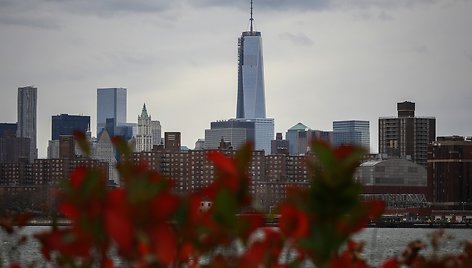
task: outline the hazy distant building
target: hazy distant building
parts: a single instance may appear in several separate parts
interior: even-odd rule
[[[310,133],[310,140],[318,140],[323,141],[329,144],[333,144],[334,136],[333,138],[333,131],[315,130],[311,130]]]
[[[238,41],[238,85],[236,118],[247,118],[251,119],[258,118],[266,118],[265,103],[264,75],[262,43],[261,32],[254,31],[253,27],[252,4],[251,3],[250,31],[244,31]]]
[[[415,103],[405,101],[397,104],[398,117],[383,117],[379,118],[379,153],[391,156],[409,159],[421,165],[426,167],[427,161],[427,155],[428,145],[435,140],[436,132],[436,119],[433,117],[415,117]]]
[[[100,133],[105,127],[108,119],[114,119],[115,126],[119,126],[127,121],[127,88],[98,88],[97,91],[97,138]]]
[[[305,125],[301,123],[298,123],[286,131],[286,139],[288,140],[289,146],[289,154],[292,155],[302,155],[309,151],[310,133],[310,128]]]
[[[135,151],[138,152],[147,151],[151,151],[151,150],[153,146],[153,137],[152,132],[151,117],[147,112],[146,105],[144,104],[143,106],[141,115],[138,116],[138,132],[135,139],[136,144],[135,147]]]
[[[137,132],[137,124],[133,123],[128,123],[122,124],[118,126],[113,118],[108,118],[106,121],[105,128],[103,129],[106,129],[110,137],[119,136],[123,138],[123,139],[127,141],[134,137]]]
[[[432,201],[435,203],[449,203],[457,209],[463,209],[465,208],[472,209],[472,138],[466,138],[459,136],[451,136],[449,137],[438,137],[437,140],[431,143],[428,148],[428,181],[432,190]]]
[[[288,140],[283,139],[282,133],[276,133],[276,139],[271,141],[271,154],[283,154],[285,155],[289,153],[289,144]]]
[[[49,140],[48,143],[47,154],[47,158],[50,159],[55,159],[59,158],[60,145],[59,140]]]
[[[153,146],[157,146],[161,144],[162,142],[162,130],[161,126],[160,121],[154,120],[152,121],[151,122],[151,128],[152,140],[152,144]]]
[[[110,136],[106,130],[104,130],[96,143],[94,143],[92,158],[100,161],[108,163],[108,170],[109,180],[114,182],[114,183],[119,185],[119,179],[116,167],[117,160],[115,154],[113,145]]]
[[[203,139],[198,139],[195,143],[194,151],[195,150],[204,150],[205,148],[205,140]]]
[[[29,159],[32,163],[32,161],[37,158],[38,153],[37,148],[37,88],[30,86],[18,88],[18,99],[17,108],[18,112],[17,114],[18,118],[17,127],[17,137],[26,138],[30,138],[30,155]]]
[[[355,145],[360,146],[364,148],[369,151],[370,149],[370,136],[369,121],[357,120],[346,120],[342,121],[333,121],[333,146],[348,145]]]
[[[59,140],[59,136],[64,135],[73,135],[74,131],[79,131],[85,134],[90,125],[90,116],[74,115],[64,114],[52,116],[52,133],[51,140]]]
[[[303,155],[307,153],[310,149],[311,143],[315,140],[320,140],[332,144],[333,140],[333,132],[331,131],[313,130],[301,123],[298,123],[286,131],[286,138],[289,144],[289,155]]]
[[[230,142],[233,148],[238,148],[248,141],[255,143],[255,122],[251,121],[241,121],[233,119],[229,119],[231,120],[211,122],[211,128],[205,130],[204,149],[217,149],[219,146],[222,139],[226,142]]]
[[[25,159],[29,162],[30,156],[30,139],[26,138],[16,137],[12,132],[7,132],[6,131],[7,135],[0,136],[0,163],[16,163],[21,159]]]
[[[164,142],[165,150],[174,151],[180,151],[181,147],[181,133],[179,132],[165,132],[165,140]]]

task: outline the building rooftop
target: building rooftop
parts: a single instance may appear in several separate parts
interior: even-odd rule
[[[305,131],[309,129],[311,129],[305,125],[301,123],[297,123],[297,124],[290,128],[289,131],[292,130],[297,130],[297,131],[301,130]]]

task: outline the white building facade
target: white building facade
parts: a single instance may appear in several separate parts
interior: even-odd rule
[[[146,105],[144,104],[143,106],[141,115],[138,116],[138,134],[136,135],[135,142],[136,142],[135,149],[136,152],[151,151],[153,146],[153,139],[151,123],[151,117],[147,112]]]
[[[110,137],[107,131],[104,130],[96,143],[93,143],[93,149],[92,158],[105,162],[108,162],[109,166],[109,181],[113,181],[117,185],[119,185],[119,178],[118,173],[116,167],[117,161],[115,157],[114,148]]]

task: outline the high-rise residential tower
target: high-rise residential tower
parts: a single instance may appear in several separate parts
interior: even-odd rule
[[[96,135],[99,136],[101,131],[105,128],[107,119],[113,119],[115,126],[119,126],[126,123],[127,119],[127,88],[97,88],[97,131]]]
[[[37,88],[30,86],[18,88],[18,100],[17,107],[18,111],[17,116],[18,116],[17,131],[17,137],[26,138],[30,138],[30,156],[29,160],[32,161],[37,158],[37,95]]]
[[[383,117],[379,118],[379,153],[391,156],[409,159],[425,167],[427,163],[428,144],[434,141],[436,137],[436,119],[433,117],[415,117],[415,103],[406,101],[401,103],[397,103],[398,117]]]
[[[238,82],[237,105],[236,118],[248,118],[252,119],[257,118],[266,118],[265,104],[264,73],[263,62],[262,43],[261,32],[254,31],[253,24],[253,13],[252,0],[251,2],[250,30],[243,32],[238,41]]]

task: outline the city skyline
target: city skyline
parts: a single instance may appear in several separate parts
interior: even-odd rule
[[[73,1],[63,2],[33,0],[27,4],[7,1],[0,4],[0,32],[4,40],[0,46],[0,73],[1,89],[0,122],[16,122],[16,98],[17,88],[32,85],[38,88],[38,145],[40,157],[45,157],[51,127],[50,116],[64,113],[91,115],[91,126],[96,126],[96,89],[103,87],[123,87],[128,89],[128,122],[135,122],[144,101],[152,112],[152,117],[161,121],[164,131],[182,131],[182,144],[192,147],[196,140],[203,137],[209,122],[233,117],[236,106],[237,78],[237,37],[249,28],[248,11],[249,1],[137,1],[131,4],[105,2]],[[467,136],[472,135],[470,100],[472,96],[472,40],[468,27],[471,23],[472,2],[454,0],[442,1],[349,1],[255,1],[256,30],[264,31],[264,58],[267,114],[275,119],[275,132],[284,132],[299,121],[315,129],[330,130],[333,120],[370,120],[372,152],[378,152],[378,117],[395,115],[394,103],[408,100],[416,103],[419,116],[433,116],[437,118],[437,136],[457,134]]]

